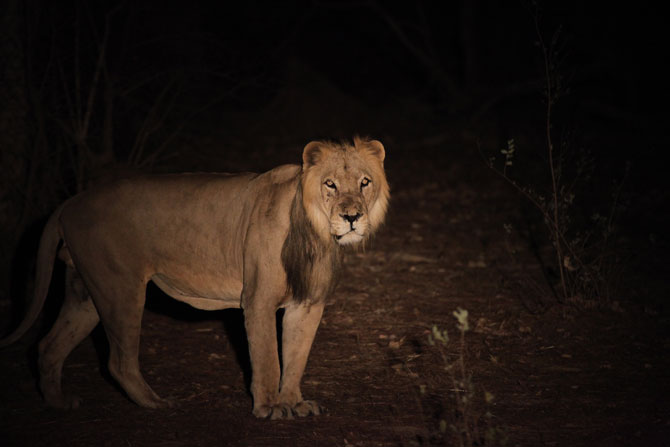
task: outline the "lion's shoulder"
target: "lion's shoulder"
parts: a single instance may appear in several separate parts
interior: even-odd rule
[[[272,184],[280,184],[288,182],[297,178],[301,170],[300,165],[290,164],[284,164],[286,165],[281,165],[267,172],[269,176]]]

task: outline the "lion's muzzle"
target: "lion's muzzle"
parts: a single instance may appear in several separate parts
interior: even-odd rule
[[[360,242],[366,235],[368,231],[368,223],[367,214],[364,209],[364,205],[360,201],[352,200],[346,200],[341,205],[331,220],[332,231],[335,238],[340,245],[354,244]]]

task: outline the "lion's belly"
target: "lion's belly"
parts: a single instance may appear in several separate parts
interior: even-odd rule
[[[167,276],[162,274],[154,274],[151,279],[161,290],[175,299],[188,304],[198,309],[207,310],[219,310],[229,308],[239,308],[241,302],[242,282],[234,279],[218,278],[215,286],[201,286],[195,287],[185,282]]]

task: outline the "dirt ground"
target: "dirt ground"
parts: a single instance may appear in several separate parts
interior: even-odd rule
[[[523,239],[506,240],[503,224],[519,217],[519,197],[491,174],[474,154],[444,161],[427,150],[422,158],[410,157],[401,143],[387,144],[387,170],[392,189],[392,204],[386,225],[366,251],[348,253],[342,281],[327,307],[303,378],[304,397],[317,400],[328,410],[325,415],[284,421],[257,420],[251,415],[250,374],[241,311],[201,312],[172,301],[151,288],[142,329],[141,362],[145,377],[159,395],[175,399],[179,406],[169,410],[149,410],[135,406],[111,380],[104,364],[106,341],[100,328],[71,354],[64,368],[64,388],[84,398],[81,408],[70,412],[46,408],[36,387],[35,344],[49,323],[49,316],[19,343],[0,353],[0,445],[5,446],[205,446],[400,446],[453,445],[455,437],[449,426],[459,420],[455,400],[459,395],[438,347],[427,342],[433,324],[448,331],[451,339],[445,350],[449,363],[458,359],[459,346],[454,309],[467,309],[471,328],[465,335],[465,364],[473,385],[471,417],[479,418],[480,428],[496,428],[495,442],[525,446],[661,446],[670,444],[670,366],[668,321],[660,308],[644,305],[638,296],[625,296],[605,308],[590,309],[584,305],[560,305],[539,296],[528,278],[541,272]],[[8,327],[9,303],[4,303],[3,321]],[[484,445],[484,438],[474,440],[474,445]],[[512,257],[509,242],[518,250]],[[494,396],[487,404],[484,392]]]

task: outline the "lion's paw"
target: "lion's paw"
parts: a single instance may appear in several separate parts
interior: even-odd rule
[[[67,394],[60,394],[56,396],[50,396],[46,394],[44,396],[47,404],[52,407],[62,409],[75,409],[79,408],[82,402],[81,398],[75,395]]]
[[[287,404],[263,405],[253,409],[254,416],[264,419],[268,418],[272,420],[287,419],[292,419],[296,416],[301,417],[305,417],[311,415],[318,415],[324,413],[324,408],[314,401],[302,401],[292,406]]]
[[[264,419],[268,418],[272,420],[285,419],[293,419],[293,413],[291,410],[290,406],[282,404],[278,404],[274,405],[261,405],[253,409],[253,414],[258,418]]]
[[[162,398],[155,396],[157,397],[147,402],[143,402],[141,405],[149,408],[158,409],[169,409],[174,408],[178,405],[175,400],[168,398]]]
[[[305,400],[298,403],[292,408],[293,413],[300,417],[305,417],[311,415],[319,415],[325,412],[325,409],[319,405],[316,401]]]

